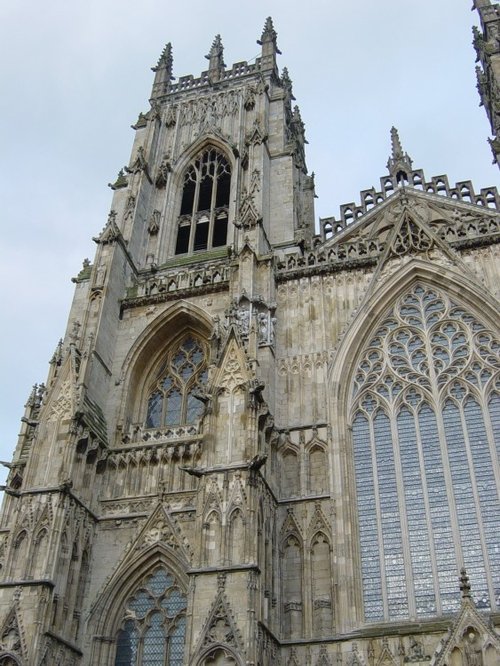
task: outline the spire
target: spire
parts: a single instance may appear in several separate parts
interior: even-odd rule
[[[462,595],[462,599],[471,598],[471,588],[468,575],[465,568],[461,568],[460,573],[461,574],[459,579],[460,583],[460,588]]]
[[[476,74],[478,81],[478,89],[481,100],[480,105],[484,106],[489,120],[493,137],[488,139],[493,153],[493,162],[500,166],[500,106],[499,102],[500,96],[500,7],[497,3],[492,4],[489,0],[474,0],[474,7],[479,13],[481,28],[473,26],[473,44],[477,55],[476,62],[481,63],[476,69]]]
[[[212,44],[209,54],[205,56],[209,61],[209,67],[208,74],[210,83],[212,83],[220,80],[223,76],[225,65],[223,58],[223,47],[220,35],[217,34]]]
[[[257,40],[257,43],[262,46],[261,59],[261,69],[263,72],[268,71],[272,71],[276,69],[276,54],[281,54],[277,46],[277,34],[273,27],[272,17],[267,17],[260,40]]]
[[[403,150],[397,129],[393,126],[391,129],[391,146],[392,152],[387,164],[387,168],[392,177],[396,178],[399,183],[402,180],[408,180],[408,176],[412,169],[412,160]]]
[[[172,53],[172,47],[171,42],[167,43],[162,52],[156,66],[151,69],[155,72],[155,76],[152,91],[152,98],[159,97],[167,92],[170,82],[174,78],[172,75],[173,60]]]

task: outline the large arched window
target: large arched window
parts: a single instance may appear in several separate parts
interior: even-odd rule
[[[186,170],[184,177],[183,188],[175,251],[175,254],[183,254],[225,246],[227,242],[228,214],[231,178],[231,167],[226,158],[214,148],[210,147],[201,152],[190,164]]]
[[[436,289],[416,285],[388,311],[363,353],[355,373],[352,394],[353,449],[355,469],[365,620],[374,621],[433,616],[452,612],[458,608],[457,581],[460,567],[466,566],[478,608],[497,609],[500,603],[500,517],[498,456],[500,448],[500,411],[499,342],[473,314]]]
[[[165,568],[160,567],[139,586],[134,595],[127,602],[123,616],[122,627],[117,635],[115,666],[183,666],[184,659],[186,597],[174,578]]]
[[[146,421],[146,428],[156,428],[166,426],[185,424],[194,424],[200,416],[203,410],[203,403],[196,397],[197,393],[207,380],[207,372],[206,353],[201,341],[189,334],[177,346],[170,350],[158,373],[148,398]]]

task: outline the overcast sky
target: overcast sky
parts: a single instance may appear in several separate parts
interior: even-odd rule
[[[199,74],[207,65],[205,57],[216,34],[221,33],[226,65],[243,60],[252,61],[261,51],[256,43],[269,13],[278,32],[279,68],[287,66],[306,128],[308,169],[316,173],[317,216],[337,215],[340,204],[359,200],[359,191],[380,184],[390,150],[389,130],[392,124],[399,129],[404,148],[428,177],[447,173],[451,182],[470,179],[477,190],[499,182],[487,141],[489,126],[476,91],[471,27],[478,19],[470,10],[471,0],[310,0],[306,2],[283,0],[242,2],[143,0],[89,0],[78,2],[63,0],[4,0],[0,5],[0,113],[2,137],[0,190],[2,207],[2,318],[0,422],[0,459],[11,460],[24,404],[33,383],[46,380],[48,362],[64,330],[74,287],[69,279],[79,272],[84,257],[93,258],[95,247],[91,240],[105,225],[112,194],[107,185],[128,161],[134,132],[129,128],[141,111],[146,111],[153,77],[151,70],[167,41],[173,43],[174,75]]]

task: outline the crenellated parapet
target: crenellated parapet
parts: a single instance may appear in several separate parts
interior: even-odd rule
[[[339,218],[333,217],[320,218],[320,235],[323,240],[327,240],[345,229],[371,210],[388,199],[402,188],[411,189],[451,199],[456,202],[473,204],[497,211],[500,210],[500,196],[496,186],[482,188],[476,192],[471,181],[461,181],[451,186],[446,175],[433,176],[430,180],[426,180],[423,170],[417,169],[409,172],[406,180],[402,180],[397,174],[380,177],[380,189],[376,190],[374,187],[360,192],[361,202],[358,204],[351,202],[341,205]]]

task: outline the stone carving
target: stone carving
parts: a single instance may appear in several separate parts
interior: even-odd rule
[[[464,648],[467,666],[483,666],[483,662],[482,649],[479,636],[473,629],[468,629],[466,634],[464,637]]]
[[[121,233],[116,223],[116,211],[111,210],[108,216],[107,223],[98,237],[94,237],[93,239],[96,243],[105,244],[110,244],[114,242],[121,237]]]
[[[221,592],[213,605],[204,634],[203,646],[206,647],[212,644],[223,644],[229,647],[238,649],[241,644],[241,638],[237,635],[234,621],[230,612],[228,604],[223,594]]]
[[[226,93],[219,93],[212,95],[208,95],[191,100],[181,105],[179,109],[179,122],[184,125],[192,125],[210,122],[216,122],[227,116],[233,116],[237,114],[240,102],[240,97],[241,93],[238,91],[230,91]]]
[[[234,345],[229,351],[224,361],[221,380],[219,385],[229,391],[233,391],[236,387],[245,383],[246,379],[243,371],[238,353]]]
[[[136,202],[136,197],[132,194],[128,196],[124,212],[124,220],[127,220],[133,216],[135,208]]]
[[[434,241],[422,227],[408,216],[404,216],[399,228],[395,234],[391,244],[391,253],[398,256],[414,252],[424,252],[429,250],[434,246]]]
[[[168,174],[172,171],[172,167],[171,162],[170,155],[167,151],[164,155],[159,165],[155,183],[158,188],[164,188],[167,182],[168,178]]]
[[[153,210],[148,227],[148,233],[152,236],[157,235],[160,227],[160,222],[161,214],[159,210]]]

